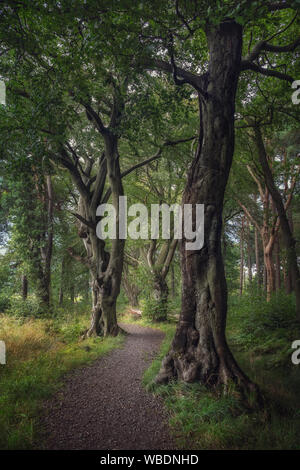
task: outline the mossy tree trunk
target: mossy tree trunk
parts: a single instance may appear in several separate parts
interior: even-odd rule
[[[182,277],[182,305],[180,317],[173,342],[169,351],[162,363],[161,369],[156,379],[161,384],[173,379],[178,379],[188,382],[199,381],[206,385],[214,386],[223,384],[227,389],[233,382],[245,391],[257,391],[256,387],[241,370],[234,358],[228,346],[225,335],[227,304],[227,289],[221,249],[222,216],[224,193],[232,161],[234,146],[234,117],[236,89],[240,70],[242,42],[242,28],[233,21],[226,21],[217,26],[212,26],[207,29],[207,38],[209,49],[209,66],[199,94],[200,123],[199,144],[189,174],[183,197],[183,204],[205,204],[204,232],[205,236],[204,246],[199,250],[187,251],[184,238],[180,245]]]

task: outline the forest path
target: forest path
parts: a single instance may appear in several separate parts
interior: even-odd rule
[[[122,328],[128,333],[123,347],[115,350],[97,360],[91,365],[78,369],[68,376],[64,385],[55,396],[45,403],[45,412],[41,419],[42,435],[45,449],[74,449],[133,450],[137,449],[146,450],[175,449],[176,447],[169,433],[167,413],[160,398],[146,392],[141,383],[143,373],[155,355],[164,336],[161,331],[130,324],[121,324]]]

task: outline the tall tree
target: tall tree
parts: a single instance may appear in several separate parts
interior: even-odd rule
[[[177,85],[189,84],[195,89],[199,99],[199,143],[188,176],[183,198],[183,204],[205,203],[205,245],[201,250],[189,252],[185,249],[185,240],[181,242],[182,290],[182,308],[175,336],[170,350],[164,359],[157,381],[165,382],[175,377],[189,382],[197,380],[210,385],[222,384],[227,386],[232,380],[245,390],[255,390],[256,388],[240,369],[228,347],[225,336],[227,301],[227,291],[221,251],[222,216],[224,194],[230,170],[234,149],[234,118],[237,85],[241,71],[251,70],[257,73],[293,82],[292,75],[261,66],[257,62],[261,54],[269,51],[276,53],[293,51],[299,43],[299,38],[286,46],[276,46],[265,40],[260,40],[253,48],[250,41],[248,54],[242,59],[242,47],[243,33],[247,39],[246,24],[250,25],[254,14],[266,19],[265,29],[273,11],[291,6],[284,3],[277,4],[269,3],[263,7],[259,4],[247,2],[235,2],[234,7],[225,3],[216,5],[212,14],[206,2],[191,3],[188,7],[184,2],[176,2],[172,16],[167,12],[174,22],[186,28],[189,38],[200,28],[206,40],[208,53],[202,63],[201,68],[208,62],[207,70],[200,75],[177,65],[175,60],[176,50],[174,46],[174,26],[167,31],[168,44],[164,44],[169,53],[170,62],[154,58],[151,66],[172,74]],[[290,22],[291,15],[287,22],[287,30]],[[276,34],[270,34],[271,39],[275,38]],[[159,15],[163,14],[159,8]]]

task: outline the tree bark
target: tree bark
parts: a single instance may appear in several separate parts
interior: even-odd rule
[[[22,275],[22,297],[24,301],[27,299],[28,291],[28,280],[26,275]]]
[[[64,293],[64,289],[65,265],[65,257],[62,258],[61,267],[61,275],[60,282],[59,299],[59,305],[62,305],[63,303]]]
[[[176,295],[175,286],[175,274],[174,263],[172,263],[171,266],[171,288],[172,298],[174,299]]]
[[[251,236],[250,223],[248,219],[247,221],[247,255],[248,273],[248,277],[250,287],[252,283],[252,269],[251,250]]]
[[[139,288],[133,283],[132,283],[130,278],[129,277],[129,272],[128,267],[125,263],[124,267],[122,279],[123,286],[127,297],[132,307],[138,307],[139,305],[139,301],[138,297],[139,293]]]
[[[168,299],[169,291],[167,283],[164,277],[157,273],[156,273],[154,277],[153,290],[153,297],[157,303],[157,307],[159,310],[155,316],[156,321],[167,321],[168,305]]]
[[[51,298],[51,268],[53,245],[53,211],[54,207],[53,200],[53,192],[51,176],[47,175],[43,181],[43,185],[40,185],[38,181],[38,176],[34,174],[37,192],[45,210],[45,215],[41,216],[41,230],[31,241],[31,257],[34,273],[36,285],[36,292],[39,303],[42,310],[49,310]]]
[[[73,281],[70,286],[69,292],[70,294],[70,300],[72,304],[74,304],[75,298],[75,287]]]
[[[240,234],[240,295],[241,297],[243,293],[244,277],[244,215],[242,218],[242,222]]]
[[[276,290],[280,290],[281,288],[281,272],[280,253],[280,247],[279,234],[278,234],[276,239],[275,246],[275,251],[276,269]]]
[[[261,269],[260,262],[259,243],[258,229],[255,226],[255,251],[256,269],[257,285],[260,289],[261,288],[262,282]]]
[[[177,238],[176,239],[168,240],[163,243],[157,256],[155,261],[154,259],[157,248],[157,244],[156,240],[151,240],[151,241],[147,255],[147,260],[150,270],[150,274],[152,278],[152,297],[157,304],[157,312],[155,315],[155,321],[167,321],[169,291],[166,279],[168,273],[177,247],[178,242]]]
[[[242,27],[232,21],[226,21],[217,26],[207,28],[207,37],[210,57],[205,90],[199,92],[200,124],[199,144],[189,174],[183,197],[183,204],[205,204],[205,220],[204,225],[205,243],[202,249],[189,252],[185,248],[185,238],[181,241],[182,296],[182,306],[179,321],[171,348],[164,360],[156,380],[160,383],[165,383],[174,378],[188,382],[198,381],[209,386],[223,385],[226,391],[232,382],[242,391],[257,391],[257,388],[240,369],[228,347],[225,335],[227,304],[227,289],[221,249],[222,215],[224,193],[230,170],[234,148],[234,117],[236,88],[240,69],[242,41]]]
[[[83,240],[87,254],[86,258],[77,257],[88,266],[92,280],[93,302],[93,306],[90,326],[85,335],[87,337],[98,335],[109,335],[116,336],[119,331],[116,312],[116,303],[120,290],[124,256],[124,239],[119,238],[119,196],[123,196],[123,189],[119,164],[119,157],[117,145],[118,141],[117,136],[107,129],[104,134],[106,167],[105,170],[104,181],[107,172],[112,199],[112,203],[116,210],[116,232],[117,238],[112,241],[110,254],[105,250],[105,241],[98,238],[96,231],[96,213],[97,205],[93,199],[80,197],[80,202],[79,213],[85,220],[89,221],[90,226],[85,223],[80,223],[79,235]]]

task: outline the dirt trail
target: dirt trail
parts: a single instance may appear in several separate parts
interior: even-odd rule
[[[129,333],[127,337],[123,348],[114,350],[106,356],[100,358],[91,365],[77,370],[68,377],[63,388],[50,400],[45,403],[45,413],[42,418],[41,424],[43,431],[44,444],[43,449],[82,449],[123,450],[148,449],[153,450],[176,449],[175,444],[170,436],[167,422],[168,418],[166,411],[163,406],[161,399],[145,391],[141,384],[142,375],[157,351],[164,334],[156,330],[135,325],[121,325]]]

